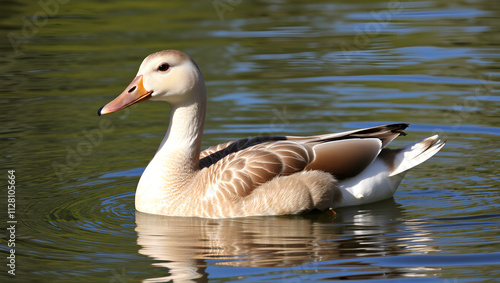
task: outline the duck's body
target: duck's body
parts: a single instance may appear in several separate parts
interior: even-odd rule
[[[171,111],[169,128],[156,154],[142,175],[137,188],[135,203],[137,211],[166,215],[210,217],[214,218],[265,215],[295,214],[316,209],[321,210],[331,208],[369,203],[391,197],[404,176],[406,171],[431,157],[444,145],[434,136],[404,148],[394,150],[384,149],[387,144],[402,133],[408,124],[395,124],[354,131],[310,137],[258,137],[229,142],[207,149],[200,153],[200,148],[206,109],[206,92],[202,74],[192,59],[180,51],[168,50],[152,54],[144,60],[135,79],[120,96],[99,110],[99,114],[111,113],[145,99],[162,100],[170,103]]]

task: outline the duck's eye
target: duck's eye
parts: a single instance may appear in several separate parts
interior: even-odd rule
[[[158,68],[158,71],[167,71],[169,68],[170,67],[169,64],[165,63],[161,64]]]

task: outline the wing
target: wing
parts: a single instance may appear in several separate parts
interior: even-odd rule
[[[288,138],[281,136],[271,136],[269,137],[263,136],[259,137],[255,137],[237,140],[228,142],[214,146],[210,147],[206,149],[200,153],[200,158],[199,165],[200,169],[211,166],[226,156],[243,150],[249,147],[263,143],[268,142],[272,142],[285,140]]]
[[[257,137],[228,142],[205,150],[200,154],[200,169],[207,171],[203,175],[208,176],[210,185],[207,191],[208,196],[211,192],[216,192],[226,198],[235,198],[247,196],[256,188],[278,176],[286,176],[304,170],[319,170],[331,173],[339,179],[349,178],[358,174],[374,161],[384,146],[402,133],[407,124],[395,124],[341,133],[309,137]]]
[[[393,140],[400,135],[406,135],[403,131],[409,124],[400,123],[387,125],[340,133],[321,135],[314,138],[307,143],[316,144],[313,147],[314,157],[311,162],[305,169],[308,170],[319,170],[332,173],[339,180],[356,176],[375,160],[383,148]],[[290,141],[304,139],[300,137],[288,137]]]
[[[242,139],[221,144],[208,148],[200,153],[200,169],[210,166],[229,154],[248,148],[248,147],[263,143],[287,140],[302,143],[326,143],[332,141],[336,141],[352,139],[365,139],[372,138],[380,140],[383,148],[399,135],[404,135],[406,134],[402,131],[409,126],[405,123],[401,123],[397,124],[393,124],[345,132],[328,134],[316,136],[308,137],[282,136],[265,136]]]
[[[210,158],[219,159],[218,161],[207,167],[203,167],[204,175],[209,177],[210,190],[214,190],[220,192],[226,198],[233,198],[244,197],[251,193],[254,189],[278,176],[286,176],[303,170],[310,163],[311,155],[306,146],[285,140],[259,143],[233,152],[219,158],[223,154],[218,150],[215,157],[212,153]],[[208,160],[203,157],[205,163]],[[206,194],[212,194],[208,190]],[[240,145],[245,144],[245,142],[241,142]]]

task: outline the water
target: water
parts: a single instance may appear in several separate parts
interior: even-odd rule
[[[6,1],[0,12],[0,73],[1,165],[3,180],[8,181],[8,170],[15,170],[15,276],[9,276],[6,256],[10,256],[6,185],[2,189],[2,262],[0,276],[14,282],[119,282],[184,280],[297,282],[316,280],[380,281],[390,279],[419,282],[448,282],[493,281],[500,276],[499,150],[500,24],[500,5],[495,1],[414,1],[408,2],[358,1],[213,1],[183,1],[113,2],[91,1],[47,1],[43,8],[37,1]],[[336,216],[324,213],[290,216],[213,220],[153,216],[135,212],[133,204],[136,182],[160,143],[168,123],[167,104],[146,102],[106,117],[97,117],[96,110],[120,93],[135,75],[141,61],[147,54],[164,49],[180,49],[192,56],[204,72],[210,98],[203,147],[234,139],[262,134],[309,135],[360,128],[392,122],[409,122],[408,135],[393,142],[396,147],[438,133],[449,142],[435,157],[408,173],[393,199],[360,207],[337,209]]]

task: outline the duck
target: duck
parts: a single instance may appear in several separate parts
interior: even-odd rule
[[[200,151],[207,107],[207,93],[203,76],[198,66],[190,56],[178,50],[164,50],[149,55],[143,60],[135,77],[122,93],[97,111],[99,116],[115,112],[142,101],[166,101],[170,106],[170,117],[168,129],[156,153],[145,169],[138,183],[135,196],[135,207],[138,212],[170,216],[221,218],[301,214],[317,210],[326,211],[342,207],[360,205],[391,198],[408,170],[427,160],[438,152],[446,144],[435,135],[400,148],[392,149],[386,147],[392,140],[405,133],[408,123],[397,123],[337,133],[330,133],[313,136],[257,136],[226,142]]]

